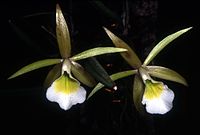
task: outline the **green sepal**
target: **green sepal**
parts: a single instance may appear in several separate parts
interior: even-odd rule
[[[79,64],[75,62],[72,62],[71,66],[71,70],[76,79],[77,79],[81,82],[89,87],[93,87],[97,84],[95,80],[83,67]]]
[[[60,53],[62,58],[68,58],[71,54],[71,47],[70,36],[67,24],[61,10],[60,6],[57,3],[56,8],[56,32],[57,40],[59,48]]]
[[[106,28],[104,26],[104,30],[105,30],[107,34],[110,38],[115,46],[120,48],[124,48],[128,50],[128,51],[120,53],[122,56],[129,64],[131,66],[134,68],[139,68],[141,65],[142,64],[136,53],[132,50],[134,49],[130,49],[132,48],[128,46],[130,45],[127,44],[121,39],[115,35],[110,31]]]
[[[173,70],[165,67],[157,66],[147,66],[148,72],[151,76],[156,77],[158,78],[167,80],[175,82],[182,84],[186,86],[188,86],[188,85],[185,79],[180,74]]]
[[[183,29],[178,31],[174,33],[169,35],[162,40],[154,47],[145,60],[143,64],[145,66],[149,64],[159,52],[165,48],[168,44],[177,38],[181,35],[190,30],[192,27],[188,27],[190,28]]]
[[[114,47],[96,47],[98,48],[89,49],[78,54],[77,54],[70,58],[72,61],[76,61],[84,59],[95,56],[105,54],[112,53],[123,52],[127,51],[127,49]]]
[[[62,62],[62,59],[44,59],[46,60],[41,60],[30,64],[22,68],[9,77],[8,79],[11,79],[26,73],[40,68],[52,65],[57,64]]]
[[[125,77],[132,75],[134,75],[139,71],[135,70],[126,70],[128,71],[124,71],[113,74],[110,76],[113,81],[124,78]]]

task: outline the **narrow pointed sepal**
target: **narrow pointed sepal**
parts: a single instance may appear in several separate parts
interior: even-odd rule
[[[130,48],[128,44],[127,44],[121,39],[115,35],[110,31],[106,28],[104,26],[104,30],[105,30],[107,34],[110,38],[115,46],[120,48],[124,48],[128,50],[125,52],[120,53],[125,60],[134,68],[139,68],[141,66],[141,62],[137,55],[131,48],[131,46]]]
[[[68,58],[71,54],[71,45],[70,36],[67,24],[64,17],[60,7],[57,3],[56,8],[56,32],[57,40],[59,48],[60,53],[62,58]]]
[[[77,104],[78,103],[83,103],[85,100],[86,96],[86,92],[84,88],[80,86],[80,83],[75,80],[74,79],[69,77],[69,75],[65,73],[66,74],[64,74],[53,82],[51,86],[47,89],[46,96],[49,101],[53,102],[57,102],[62,109],[67,110],[71,108],[72,106]]]
[[[62,62],[62,59],[44,59],[46,60],[41,60],[30,64],[22,68],[9,77],[8,79],[11,79],[19,76],[26,73],[40,68],[52,65],[57,64]]]
[[[186,86],[188,86],[188,85],[185,79],[180,74],[173,70],[165,67],[157,66],[147,66],[148,73],[152,76],[155,77],[162,79],[163,79],[175,82],[182,84]]]
[[[178,31],[174,33],[169,35],[162,40],[154,47],[145,60],[143,64],[145,66],[146,66],[153,60],[155,56],[167,46],[171,42],[183,34],[191,29],[193,27],[188,27],[190,28],[186,28]]]

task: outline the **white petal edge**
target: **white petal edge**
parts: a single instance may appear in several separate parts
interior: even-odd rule
[[[174,92],[170,89],[166,86],[168,85],[164,85],[164,89],[159,98],[151,99],[152,100],[148,99],[146,99],[143,95],[142,104],[145,105],[146,105],[146,111],[151,114],[164,114],[171,110],[173,106],[174,94]]]
[[[77,104],[79,103],[83,103],[85,101],[86,97],[86,90],[82,87],[80,86],[78,90],[75,92],[68,94],[63,93],[61,92],[57,92],[53,89],[52,84],[47,90],[46,95],[47,99],[52,102],[57,102],[61,108],[65,110],[69,110],[72,106]]]

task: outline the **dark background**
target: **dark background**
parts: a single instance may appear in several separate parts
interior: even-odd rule
[[[106,40],[106,36],[101,27],[104,25],[117,33],[122,33],[122,29],[116,20],[108,17],[95,8],[89,1],[71,1],[72,7],[69,6],[70,1],[23,1],[19,0],[15,2],[9,0],[0,2],[0,15],[1,33],[0,58],[1,58],[0,71],[0,134],[9,134],[13,133],[20,134],[38,134],[42,133],[47,134],[77,134],[81,133],[88,134],[156,134],[160,135],[178,133],[183,133],[187,132],[191,135],[195,130],[195,123],[198,117],[198,101],[196,101],[197,90],[195,86],[198,70],[197,64],[198,52],[196,54],[198,43],[198,32],[199,28],[197,24],[198,10],[197,4],[192,1],[157,1],[158,7],[153,18],[151,15],[143,18],[138,17],[132,18],[132,22],[136,22],[140,24],[136,19],[141,19],[141,24],[149,19],[151,23],[146,28],[150,29],[150,32],[153,37],[150,41],[151,45],[142,44],[143,36],[146,33],[139,32],[139,38],[130,31],[127,37],[123,36],[125,40],[129,39],[133,40],[135,39],[137,43],[141,43],[141,46],[137,44],[134,46],[136,51],[142,59],[145,57],[142,50],[146,48],[150,48],[167,35],[187,27],[193,26],[193,29],[179,38],[157,56],[154,62],[159,65],[168,67],[175,70],[185,77],[189,84],[188,88],[176,83],[167,82],[170,88],[174,91],[176,96],[173,109],[165,115],[154,115],[152,120],[148,121],[144,121],[140,119],[134,109],[129,109],[130,103],[125,105],[125,98],[119,94],[126,95],[122,92],[116,93],[115,96],[104,91],[96,95],[96,97],[81,105],[74,106],[68,111],[64,111],[59,108],[57,104],[49,102],[44,95],[46,91],[42,89],[42,85],[48,71],[49,67],[37,70],[12,80],[6,80],[9,76],[23,66],[40,59],[55,57],[59,57],[56,41],[48,32],[41,28],[43,25],[48,31],[55,32],[55,5],[58,2],[65,13],[65,17],[68,17],[74,45],[72,51],[77,52],[103,43],[102,40]],[[118,70],[130,69],[130,67],[123,63],[124,69],[119,64],[119,60],[109,55],[98,58],[110,74]],[[103,1],[105,5],[114,11],[120,16],[122,12],[122,1]],[[126,79],[119,82],[119,88],[124,88],[127,84]],[[131,30],[139,31],[143,28],[136,28],[141,25],[132,24]],[[111,99],[120,99],[122,103],[113,103]],[[110,27],[114,23],[118,24],[118,27]],[[20,30],[27,34],[15,33]],[[105,67],[111,63],[113,67]],[[145,2],[150,3],[153,1],[142,1]],[[132,78],[126,78],[131,82]],[[123,61],[118,55],[116,57]],[[38,15],[36,13],[45,13]],[[133,86],[131,83],[127,86]]]

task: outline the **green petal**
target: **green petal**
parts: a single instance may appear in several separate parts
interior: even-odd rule
[[[175,71],[171,69],[159,66],[147,66],[148,70],[148,73],[152,76],[163,79],[172,81],[177,82],[186,86],[188,86],[188,85],[186,81],[180,74]]]
[[[111,53],[122,52],[127,51],[127,50],[123,48],[109,47],[98,47],[96,48],[90,49],[80,53],[70,58],[72,61],[75,61],[88,58],[91,57],[104,54]]]
[[[60,63],[56,65],[49,71],[49,72],[44,82],[44,87],[45,89],[49,87],[57,78],[61,76],[61,72],[62,64]]]
[[[115,46],[120,48],[124,48],[128,50],[127,52],[120,53],[125,60],[134,68],[139,68],[141,66],[141,62],[137,55],[125,42],[115,35],[110,31],[106,28],[104,26],[104,30],[105,30],[107,34],[110,38]]]
[[[166,37],[155,46],[149,54],[145,60],[143,64],[145,66],[149,64],[159,52],[171,42],[175,39],[177,38],[184,33],[190,30],[192,27],[188,27],[190,28],[183,29],[170,35]]]
[[[143,105],[142,104],[142,100],[144,92],[144,85],[142,79],[138,76],[140,75],[135,75],[134,81],[133,84],[133,98],[134,104],[136,108],[138,111],[139,112],[142,114],[146,111],[143,110],[145,110]]]
[[[110,78],[114,81],[128,76],[133,75],[137,73],[137,70],[127,70],[129,71],[125,71],[117,73],[111,75]],[[101,83],[98,83],[88,96],[87,100],[88,99],[91,97],[98,91],[105,86]]]
[[[72,63],[71,68],[71,70],[73,74],[75,77],[76,78],[81,82],[86,85],[90,87],[93,87],[97,84],[93,77],[86,71],[85,70],[82,66],[77,63],[73,62],[75,63]]]
[[[64,17],[61,10],[60,6],[57,3],[56,8],[56,30],[57,40],[59,47],[60,53],[62,58],[68,58],[71,54],[71,48],[70,37],[68,27]]]
[[[63,61],[61,60],[63,59],[44,59],[46,60],[41,60],[28,65],[22,68],[8,78],[9,79],[11,79],[26,73],[40,68],[52,65],[57,64]]]

